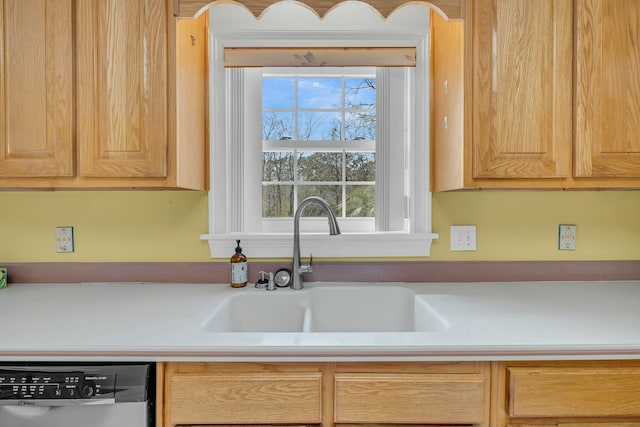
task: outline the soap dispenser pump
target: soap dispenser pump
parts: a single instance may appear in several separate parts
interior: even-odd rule
[[[237,240],[237,246],[235,249],[235,254],[230,258],[231,266],[231,287],[236,288],[245,287],[248,282],[248,264],[247,257],[242,253],[242,249],[240,246],[240,240]]]

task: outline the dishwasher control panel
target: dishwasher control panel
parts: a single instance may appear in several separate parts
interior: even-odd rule
[[[116,374],[112,373],[88,373],[81,371],[53,372],[38,371],[0,370],[0,400],[28,400],[45,399],[49,400],[64,399],[99,399],[114,398]]]

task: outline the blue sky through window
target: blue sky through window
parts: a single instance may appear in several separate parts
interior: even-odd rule
[[[313,76],[300,76],[272,77],[263,77],[263,138],[267,140],[293,139],[310,140],[375,139],[375,78],[371,77]],[[367,116],[373,119],[364,120]]]

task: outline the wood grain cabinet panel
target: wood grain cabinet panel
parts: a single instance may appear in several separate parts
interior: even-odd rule
[[[218,374],[175,376],[170,380],[172,406],[171,411],[174,421],[183,424],[259,424],[321,423],[321,373],[235,373],[233,374]]]
[[[158,401],[158,425],[165,427],[219,425],[321,425],[325,427],[356,425],[376,426],[389,425],[466,425],[489,426],[489,406],[490,372],[488,363],[466,363],[380,362],[368,363],[352,362],[228,363],[199,363],[169,362],[162,367],[164,375],[160,383],[162,393]]]
[[[335,373],[335,384],[334,410],[336,423],[367,424],[482,424],[485,418],[485,380],[481,374],[407,374],[395,373],[391,374],[373,373]]]
[[[572,40],[573,0],[475,0],[473,8],[473,174],[474,178],[563,178],[569,176],[572,138]]]
[[[630,368],[574,366],[575,367],[511,367],[507,369],[508,384],[509,416],[523,418],[554,417],[558,418],[587,417],[640,417],[640,367],[628,367]]]
[[[322,415],[322,372],[219,372],[213,367],[209,372],[184,370],[170,374],[165,380],[165,409],[169,415],[165,422],[169,425],[201,425],[236,424],[240,425],[263,424],[320,424]]]
[[[205,189],[208,132],[207,113],[207,91],[208,14],[204,13],[196,19],[174,19],[174,0],[0,0],[0,188],[160,188]]]
[[[575,175],[579,177],[640,177],[640,3],[636,0],[581,0],[576,2],[577,31],[576,36],[576,96]]]
[[[168,139],[167,112],[167,17],[166,0],[100,0],[81,0],[77,2],[78,64],[77,102],[78,114],[78,142],[80,154],[80,175],[94,177],[164,177],[167,172],[167,143]]]
[[[460,31],[459,24],[437,20],[432,26],[433,43],[446,43],[446,48],[439,46],[432,50],[434,85],[433,108],[433,191],[444,191],[469,188],[511,188],[515,189],[550,188],[640,188],[640,16],[640,2],[633,0],[467,0],[462,45],[457,37],[450,43],[446,36]],[[447,82],[447,90],[442,90],[442,81]],[[459,78],[459,68],[463,68],[463,78]],[[461,115],[459,104],[465,105]]]
[[[2,27],[0,33],[0,177],[36,177],[69,176],[74,175],[73,116],[73,16],[72,0],[1,0],[0,5],[0,23]]]

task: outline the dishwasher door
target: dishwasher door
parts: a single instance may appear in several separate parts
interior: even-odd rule
[[[139,427],[147,427],[149,418],[147,402],[127,402],[119,403],[94,405],[88,404],[78,404],[66,406],[0,406],[0,427]]]
[[[155,365],[148,363],[118,364],[38,364],[0,364],[0,427],[150,427],[153,423],[153,398],[155,394]]]

